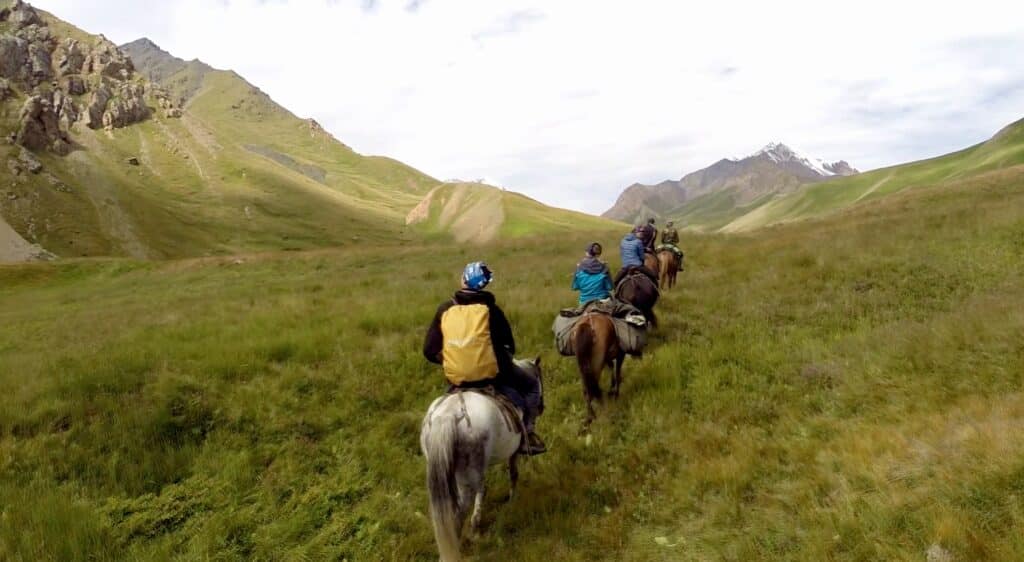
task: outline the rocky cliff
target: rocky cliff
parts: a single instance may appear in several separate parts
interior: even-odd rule
[[[147,95],[159,94],[135,70],[131,59],[114,44],[101,36],[91,41],[64,33],[65,30],[53,26],[31,6],[19,0],[8,1],[0,6],[0,101],[14,100],[20,103],[16,127],[9,140],[33,151],[48,151],[62,156],[72,151],[71,130],[79,125],[93,129],[124,127],[147,119],[151,111],[147,103]]]

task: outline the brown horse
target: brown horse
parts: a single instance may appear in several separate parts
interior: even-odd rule
[[[669,289],[675,286],[679,267],[679,263],[677,255],[673,252],[669,250],[661,250],[658,254],[660,287]]]
[[[592,403],[595,399],[602,400],[602,392],[600,384],[600,376],[606,365],[614,370],[608,395],[612,397],[618,397],[622,378],[622,367],[626,354],[621,349],[611,317],[605,314],[592,312],[583,315],[577,323],[572,336],[574,349],[581,377],[585,399],[587,403],[588,414],[584,424],[584,429],[589,426],[596,416]]]
[[[656,281],[651,279],[648,275],[638,272],[626,276],[618,285],[615,290],[614,296],[621,301],[631,304],[637,308],[643,313],[651,327],[657,327],[657,318],[654,311],[654,307],[660,297],[660,293]]]
[[[645,250],[644,259],[644,266],[652,272],[657,272],[659,268],[659,257],[653,253]]]

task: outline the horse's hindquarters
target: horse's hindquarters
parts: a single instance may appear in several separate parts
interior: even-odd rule
[[[518,425],[522,422],[508,420],[494,398],[478,392],[465,391],[458,395],[447,395],[435,401],[425,419],[421,437],[421,445],[426,444],[430,434],[430,428],[444,418],[451,417],[457,420],[457,438],[462,446],[477,448],[485,457],[488,465],[505,461],[518,451],[521,438]]]

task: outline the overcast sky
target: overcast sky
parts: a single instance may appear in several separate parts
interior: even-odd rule
[[[552,204],[598,213],[607,209],[627,184],[675,179],[724,157],[745,155],[774,140],[828,161],[844,159],[863,170],[941,154],[984,140],[1003,126],[1024,116],[1024,1],[901,1],[897,0],[729,2],[558,0],[537,1],[435,0],[170,0],[157,3],[133,0],[35,0],[33,4],[121,44],[145,35],[176,56],[236,71],[298,115],[314,118],[360,153],[393,156],[437,178],[483,179]]]

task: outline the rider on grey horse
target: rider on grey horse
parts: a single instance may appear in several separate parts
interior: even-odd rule
[[[527,437],[522,453],[533,455],[545,452],[547,447],[535,432],[536,419],[544,409],[539,381],[516,368],[512,358],[515,351],[515,343],[510,325],[502,309],[497,305],[493,294],[484,290],[494,276],[483,262],[475,262],[467,265],[463,272],[462,287],[453,297],[440,305],[426,336],[423,352],[428,361],[441,364],[451,385],[450,391],[460,388],[479,388],[489,386],[508,398],[522,410]]]

